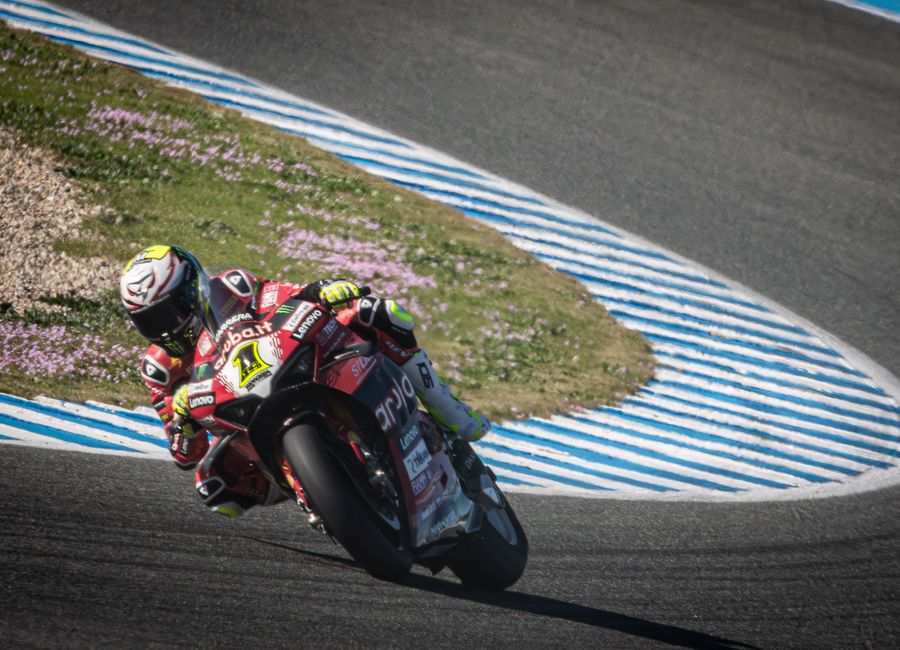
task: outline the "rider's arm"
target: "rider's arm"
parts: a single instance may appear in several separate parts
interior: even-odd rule
[[[169,443],[169,449],[176,464],[183,469],[190,469],[202,458],[208,447],[208,440],[205,432],[182,429],[173,404],[177,391],[189,381],[191,370],[189,361],[170,357],[158,347],[152,345],[148,348],[141,365],[141,376],[150,391],[151,401],[161,420]]]

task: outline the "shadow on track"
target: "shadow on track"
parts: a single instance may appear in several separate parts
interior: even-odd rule
[[[608,611],[537,595],[511,591],[496,592],[469,588],[462,585],[433,577],[412,574],[403,585],[450,597],[473,601],[481,604],[565,620],[589,625],[686,648],[733,650],[743,648],[750,650],[758,650],[755,646],[744,644],[678,627],[654,622]]]
[[[457,583],[430,576],[412,574],[398,586],[416,589],[447,597],[471,601],[487,606],[496,607],[584,624],[686,648],[717,650],[760,650],[754,646],[686,629],[542,596],[512,591],[497,592],[470,588]],[[352,560],[340,556],[310,551],[285,544],[247,536],[252,541],[298,553],[317,563],[364,573]]]

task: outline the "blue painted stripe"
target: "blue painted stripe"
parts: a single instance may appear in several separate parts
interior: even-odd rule
[[[817,481],[830,480],[825,477],[768,460],[742,456],[731,452],[709,448],[703,445],[673,440],[670,435],[674,433],[702,443],[717,443],[754,452],[762,456],[785,460],[850,476],[857,475],[857,471],[838,465],[810,459],[798,454],[783,452],[714,434],[701,432],[674,424],[662,422],[618,409],[597,411],[632,426],[618,426],[605,421],[598,422],[583,415],[572,414],[567,417],[593,428],[612,431],[641,440],[672,445],[688,450],[733,461],[805,480],[807,476],[815,476]],[[794,446],[807,450],[828,454],[871,467],[882,468],[892,467],[889,463],[845,453],[832,454],[829,449],[814,445],[802,443]],[[635,423],[659,432],[658,434],[634,430]],[[767,440],[775,442],[783,440],[783,438],[759,432]],[[597,434],[581,434],[593,438]]]
[[[779,323],[764,318],[741,314],[729,310],[722,306],[704,301],[692,299],[679,294],[671,294],[654,291],[619,281],[599,278],[591,281],[594,285],[599,285],[648,297],[653,297],[683,305],[697,308],[714,313],[772,327],[777,327]],[[605,294],[597,291],[592,294],[601,302],[607,299]],[[793,328],[789,331],[795,331],[806,334],[803,330]]]
[[[658,492],[676,491],[671,488],[644,481],[602,471],[562,461],[557,459],[538,456],[504,445],[495,438],[491,441],[479,440],[479,446],[486,447],[527,460],[536,461],[580,474],[593,476],[604,479],[627,484]],[[547,475],[554,480],[562,480],[562,477],[554,475]],[[606,463],[612,465],[614,463]]]
[[[895,418],[886,418],[837,406],[830,403],[817,401],[812,399],[790,395],[785,393],[753,386],[742,382],[725,379],[664,364],[658,364],[658,367],[666,367],[682,375],[696,378],[716,384],[754,393],[762,396],[790,402],[843,416],[871,422],[900,429],[900,422]]]
[[[600,233],[609,237],[621,239],[620,235],[599,225],[580,222],[574,222],[549,212],[544,211],[512,206],[480,197],[473,197],[463,193],[439,189],[419,183],[392,178],[388,178],[392,183],[428,196],[445,204],[451,203],[451,199],[462,201],[478,206],[549,220],[564,224],[575,226],[581,229]],[[462,211],[472,210],[479,211],[479,207],[472,208],[468,207]]]
[[[156,416],[146,415],[131,411],[122,411],[93,404],[82,404],[82,406],[100,413],[114,415],[141,424],[155,426],[159,427],[161,433],[163,430],[161,420]]]
[[[822,416],[805,413],[788,408],[750,399],[746,397],[733,396],[723,392],[701,388],[675,381],[669,380],[664,383],[656,381],[648,382],[647,387],[651,390],[656,386],[660,385],[712,399],[717,401],[751,408],[761,414],[776,415],[844,431],[891,443],[900,443],[900,434],[890,434],[871,430],[861,425],[835,420]],[[748,417],[756,418],[756,413]],[[703,402],[704,407],[708,402]]]
[[[168,447],[166,441],[159,438],[139,433],[132,430],[116,426],[102,420],[92,418],[67,412],[65,410],[0,393],[0,403],[10,404],[47,415],[62,420],[101,430],[138,441],[151,443],[162,448]]]
[[[760,305],[728,295],[705,291],[699,288],[679,283],[656,279],[648,279],[642,276],[619,271],[607,270],[606,274],[632,281],[641,282],[658,287],[662,287],[693,296],[697,296],[739,306],[756,311],[768,311]],[[583,271],[576,271],[565,269],[558,269],[563,272],[586,282],[599,283],[609,282],[607,278],[594,273]],[[628,285],[638,292],[647,291],[635,285]],[[540,253],[535,256],[541,258]]]
[[[736,325],[716,320],[707,319],[680,311],[659,307],[652,304],[635,300],[613,297],[603,297],[604,304],[610,303],[643,310],[654,311],[660,314],[687,321],[705,327],[711,327],[731,331],[742,334],[771,340],[785,345],[789,345],[828,355],[839,356],[832,350],[816,345],[793,339],[789,339],[784,337],[742,325]],[[631,317],[631,312],[623,310],[623,313]]]
[[[466,188],[508,198],[542,207],[546,206],[545,202],[533,197],[525,196],[480,183],[476,183],[425,172],[413,168],[390,164],[380,161],[359,156],[354,156],[342,154],[343,159],[382,176],[388,176],[382,173],[383,170],[396,172],[436,181],[453,185],[457,187]],[[497,203],[507,209],[511,209],[503,204]]]
[[[0,434],[0,440],[16,440],[16,438],[2,434]]]
[[[724,342],[731,343],[734,339],[710,334],[708,328],[713,328],[772,341],[781,345],[789,346],[832,357],[841,358],[834,350],[810,343],[787,338],[741,325],[734,325],[704,318],[686,313],[660,307],[655,307],[649,303],[643,303],[633,300],[625,300],[617,298],[608,298],[606,302],[624,305],[624,309],[606,307],[612,315],[634,320],[645,320],[649,323],[660,323],[659,328],[670,321],[660,321],[633,313],[626,308],[644,309],[697,325],[704,329],[699,329],[683,323],[671,323],[681,331],[692,333],[696,336],[710,337],[720,339]]]
[[[330,112],[305,104],[281,100],[252,90],[234,89],[212,81],[189,78],[175,74],[160,71],[131,64],[131,67],[139,71],[146,76],[164,81],[176,81],[182,84],[201,87],[203,89],[230,94],[272,103],[277,105],[326,117],[333,116]],[[202,94],[201,90],[190,89],[195,92],[205,97],[211,101],[218,101]]]
[[[167,55],[171,53],[164,50],[134,39],[121,37],[111,34],[97,32],[83,28],[67,25],[57,23],[26,16],[15,12],[0,9],[0,17],[41,26],[47,28],[56,28],[83,35],[97,37],[112,41],[134,46],[161,54]]]
[[[674,277],[695,283],[725,289],[729,288],[723,283],[703,276],[688,272],[662,268],[616,255],[591,251],[592,260],[603,260]],[[508,238],[548,246],[574,254],[585,256],[590,255],[587,251],[557,241],[521,233],[518,228],[501,230]],[[594,261],[580,261],[558,255],[543,252],[538,253],[549,260],[565,263],[579,264],[590,267],[601,268],[607,268]]]
[[[894,415],[900,414],[900,406],[879,402],[865,398],[837,392],[812,385],[794,382],[744,370],[737,370],[733,367],[711,361],[673,352],[658,350],[654,350],[654,355],[658,358],[669,358],[717,369],[723,372],[759,380],[789,388],[812,391],[829,398],[878,409]],[[670,366],[680,370],[682,366]],[[881,395],[887,397],[882,391]]]
[[[378,142],[408,149],[410,148],[408,144],[389,136],[384,136],[365,131],[315,119],[291,116],[291,120],[296,122],[328,129],[335,132],[344,133],[373,142]],[[198,92],[206,99],[214,103],[224,106],[235,108],[239,108],[241,104],[212,96],[204,95],[199,90]],[[193,80],[185,79],[182,83],[189,84],[193,84]],[[329,113],[319,112],[324,116],[332,117]],[[161,77],[159,72],[155,72],[152,76]],[[258,112],[263,112],[265,109],[252,109]]]
[[[479,221],[485,222],[502,232],[504,229],[495,224],[501,224],[511,228],[526,227],[530,229],[556,234],[581,241],[631,253],[637,256],[673,262],[670,258],[658,252],[627,245],[618,240],[612,241],[602,238],[580,233],[561,232],[545,225],[530,223],[523,224],[510,217],[480,210],[470,207],[451,206]],[[431,198],[432,190],[422,190],[421,193]]]
[[[522,466],[496,459],[486,459],[489,466],[493,468],[499,468],[538,478],[542,478],[573,487],[601,492],[607,492],[611,489],[575,479],[556,475],[540,470]]]
[[[707,404],[699,405],[695,402],[678,397],[655,392],[645,389],[642,393],[650,394],[659,400],[693,408],[700,408],[713,414],[719,413],[740,418],[782,430],[796,432],[815,439],[826,440],[890,457],[900,455],[900,450],[857,439],[845,437],[841,434],[773,421],[757,416],[752,416],[725,408]],[[749,433],[770,440],[774,440],[802,448],[807,444],[748,427],[730,423],[724,425],[718,420],[712,417],[705,417],[682,411],[678,411],[659,405],[636,400],[632,397],[624,399],[624,404],[630,405],[701,422],[708,425]],[[821,448],[822,453],[836,457],[843,457],[844,453],[828,448]]]
[[[528,421],[528,425],[544,431],[554,432],[564,436],[569,439],[580,440],[588,443],[610,447],[693,469],[768,487],[784,489],[793,486],[749,474],[674,456],[662,452],[631,444],[613,440],[599,435],[593,435],[552,423],[543,421],[538,422]],[[507,427],[496,427],[493,429],[505,432],[514,431],[532,443],[545,444],[547,440],[535,434],[511,429]],[[707,453],[704,449],[691,445],[677,445],[682,448],[691,448]],[[564,445],[563,450],[567,449],[570,445]],[[735,459],[739,457],[730,455]]]
[[[872,8],[887,12],[900,14],[900,1],[896,0],[859,0],[858,4],[868,6]]]
[[[729,359],[750,365],[777,370],[793,375],[815,379],[820,381],[875,394],[879,394],[877,390],[865,384],[842,378],[797,368],[778,362],[764,360],[728,351],[708,347],[698,343],[687,342],[682,339],[649,332],[642,332],[643,336],[652,342],[672,344],[704,354],[725,359]]]
[[[10,427],[20,429],[58,440],[88,447],[142,453],[144,453],[118,444],[97,439],[89,436],[73,433],[45,425],[28,421],[6,414],[0,413],[0,423]]]
[[[376,134],[371,132],[340,125],[335,123],[291,115],[284,114],[273,110],[254,107],[247,107],[242,103],[209,95],[201,95],[206,99],[217,104],[241,110],[248,110],[260,113],[269,113],[299,123],[322,128],[341,133],[345,133],[369,141],[392,145],[406,149],[411,149],[409,144],[390,136]],[[318,113],[324,117],[338,118],[332,113],[325,111],[302,108],[302,110]],[[259,96],[261,100],[277,103],[277,101]],[[193,80],[184,80],[189,85]],[[248,93],[242,93],[246,96],[253,96]],[[289,103],[283,102],[286,106],[291,107]],[[290,128],[281,130],[290,132]]]
[[[48,14],[62,17],[74,20],[71,16],[55,9],[16,0],[4,0],[4,3],[10,5],[17,6]]]
[[[80,39],[64,37],[45,33],[46,37],[51,40],[69,45],[87,51],[93,51],[127,58],[136,62],[140,61],[168,67],[208,77],[226,80],[248,86],[255,86],[250,81],[227,73],[207,70],[184,64],[123,52],[114,48],[94,44]]]
[[[702,432],[670,422],[663,421],[623,409],[602,410],[603,415],[610,416],[631,425],[638,424],[661,432],[659,438],[672,444],[682,444],[671,440],[666,434],[674,433],[702,442],[712,442],[750,451],[769,457],[850,476],[857,475],[857,471],[838,464],[812,459],[798,453],[779,450],[756,443],[751,443],[716,434]],[[871,459],[813,444],[793,441],[785,437],[738,425],[727,425],[727,429],[750,434],[761,441],[785,443],[789,446],[873,467],[890,467],[885,461]],[[821,482],[830,479],[804,470],[783,466],[767,461],[743,459],[743,462],[763,462],[766,468],[806,480]],[[657,405],[641,403],[642,408],[672,416],[722,428],[721,424],[710,418],[706,418]],[[625,434],[652,439],[656,435],[634,431],[626,427],[613,429]],[[600,424],[581,415],[567,416],[593,426],[613,426],[606,423]],[[711,453],[703,447],[699,447],[698,452]]]
[[[679,334],[700,338],[706,341],[757,352],[773,357],[780,357],[805,363],[820,368],[858,377],[863,375],[858,371],[840,363],[834,363],[805,355],[799,352],[755,342],[721,336],[708,331],[666,321],[662,321],[646,317],[635,316],[616,309],[610,309],[609,313],[626,324],[644,334],[656,334],[648,331],[647,327],[654,327],[672,333],[673,338]],[[695,342],[679,338],[686,345],[695,345]]]
[[[660,478],[714,490],[729,492],[739,492],[739,489],[710,480],[684,475],[632,461],[596,453],[578,447],[574,447],[551,440],[540,440],[542,446],[564,452],[569,456],[580,459],[592,465],[603,465],[614,468],[646,475],[650,478]],[[595,471],[595,467],[588,467],[564,461],[551,457],[542,457],[543,462],[559,463],[559,466],[577,472],[585,473]],[[496,430],[503,438],[525,440],[534,437],[507,429],[502,426],[497,426]],[[522,456],[533,457],[529,452],[520,450],[510,447],[510,449]],[[673,488],[656,486],[660,489],[669,490]],[[491,440],[496,444],[502,444],[495,438]],[[616,475],[620,482],[624,477]],[[650,482],[645,485],[655,485]]]
[[[409,155],[403,155],[392,152],[388,153],[375,148],[324,137],[305,131],[282,127],[277,127],[282,131],[303,137],[315,146],[327,151],[337,147],[375,154],[389,155],[393,158],[414,164],[423,165],[435,169],[467,176],[474,179],[485,179],[483,175],[464,168]]]

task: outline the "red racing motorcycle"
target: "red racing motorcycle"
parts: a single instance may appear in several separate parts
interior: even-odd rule
[[[387,580],[401,580],[416,562],[436,573],[448,566],[466,585],[502,590],[517,581],[526,566],[528,551],[527,537],[490,470],[466,442],[454,438],[421,409],[410,381],[398,366],[378,352],[376,345],[337,320],[329,308],[294,297],[287,299],[263,321],[246,312],[228,313],[227,305],[210,304],[224,318],[216,334],[218,345],[214,356],[196,365],[188,391],[192,418],[215,431],[227,432],[217,447],[237,446],[281,493],[295,501],[315,528],[335,539],[370,575]]]

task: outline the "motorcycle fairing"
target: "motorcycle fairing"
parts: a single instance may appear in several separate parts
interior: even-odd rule
[[[365,341],[318,304],[293,297],[286,300],[263,321],[224,311],[212,354],[196,359],[195,368],[214,366],[214,376],[194,377],[188,394],[195,398],[191,410],[192,417],[219,431],[244,429],[259,458],[260,470],[287,493],[296,493],[282,470],[282,460],[278,455],[281,433],[305,417],[322,419],[344,439],[350,429],[358,431],[364,440],[380,429],[387,439],[404,502],[410,541],[417,550],[470,529],[481,511],[464,495],[450,459],[442,448],[430,449],[423,433],[425,427],[411,381],[397,365],[382,355],[357,353],[341,359],[341,352]],[[241,422],[216,416],[218,407],[231,403],[238,409],[248,406]],[[302,354],[310,355],[309,375],[288,373]]]

